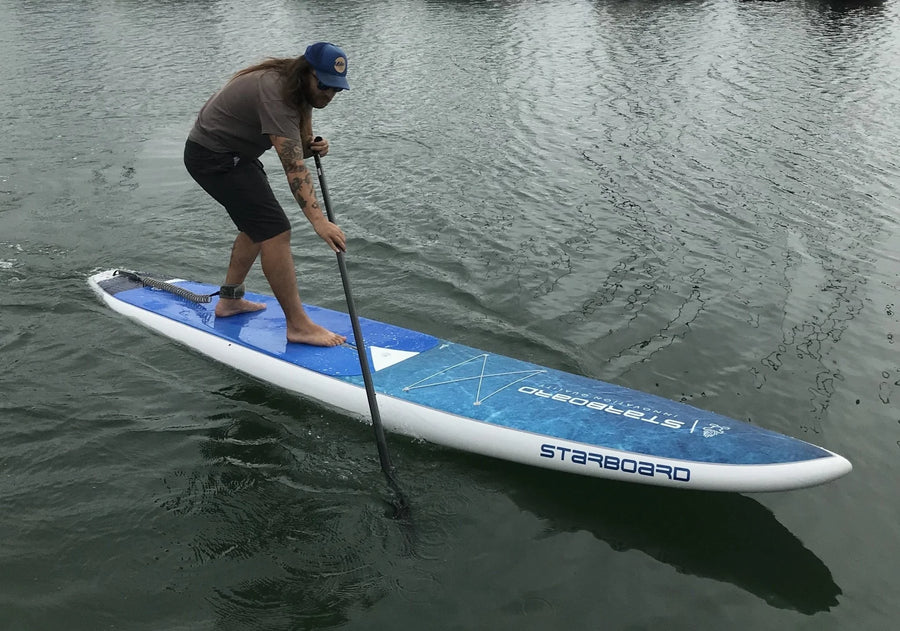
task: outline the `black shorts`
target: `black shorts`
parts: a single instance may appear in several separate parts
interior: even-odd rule
[[[257,159],[243,157],[238,154],[214,152],[188,139],[185,146],[184,163],[189,173],[206,192],[224,206],[235,225],[255,242],[261,242],[291,229],[290,223],[284,211],[274,195],[261,162]]]

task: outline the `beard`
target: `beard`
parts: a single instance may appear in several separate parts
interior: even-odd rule
[[[301,83],[301,93],[305,101],[310,104],[313,108],[322,109],[330,103],[334,94],[333,92],[324,92],[320,91],[310,83],[316,80],[310,75]]]

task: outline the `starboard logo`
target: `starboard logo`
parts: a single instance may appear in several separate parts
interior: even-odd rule
[[[582,397],[575,397],[560,393],[546,392],[540,388],[529,386],[523,386],[518,389],[518,392],[579,407],[600,411],[608,414],[640,421],[672,429],[681,429],[686,422],[676,419],[663,417],[658,413],[618,407],[611,404]]]
[[[686,483],[691,480],[691,472],[690,468],[669,465],[649,460],[643,460],[581,450],[553,444],[545,443],[540,446],[540,457],[558,460],[584,466],[595,467],[609,471],[618,472],[649,477],[664,477],[669,480]]]
[[[729,428],[715,423],[711,423],[702,429],[702,434],[704,438],[710,438],[724,434]]]

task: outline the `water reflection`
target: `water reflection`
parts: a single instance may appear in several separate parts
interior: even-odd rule
[[[619,551],[638,550],[683,573],[728,582],[761,598],[774,607],[793,610],[810,615],[835,607],[842,592],[823,562],[777,520],[771,511],[752,498],[730,493],[682,492],[624,483],[610,483],[528,469],[511,470],[500,478],[508,484],[509,494],[521,508],[546,521],[550,532],[570,532],[585,531]]]
[[[341,624],[359,604],[375,602],[399,590],[398,559],[409,558],[415,573],[428,572],[434,545],[441,551],[447,544],[426,538],[416,541],[385,513],[385,502],[377,498],[380,479],[373,457],[363,464],[359,454],[373,451],[366,434],[340,432],[340,437],[327,435],[327,422],[348,423],[343,415],[331,415],[292,397],[262,386],[248,385],[221,393],[248,408],[220,415],[226,422],[201,443],[201,453],[210,465],[191,474],[172,473],[162,508],[190,525],[181,530],[195,533],[184,544],[193,572],[210,572],[215,596],[210,601],[222,620],[243,621],[251,628],[314,624],[328,626]],[[727,582],[760,598],[773,607],[793,610],[809,615],[835,608],[842,591],[823,562],[756,500],[736,494],[674,491],[624,483],[608,482],[481,459],[453,452],[429,453],[427,446],[403,444],[419,457],[437,458],[436,469],[451,471],[450,462],[475,465],[464,473],[469,488],[478,478],[544,523],[546,534],[586,532],[617,551],[637,550],[685,574]],[[293,415],[291,423],[309,427],[311,443],[292,435],[271,416]],[[480,494],[476,487],[458,495]]]
[[[881,14],[885,7],[885,0],[821,0],[816,3],[821,7],[839,14],[848,13],[858,13],[862,15],[876,15]]]
[[[166,480],[167,493],[160,501],[161,508],[187,525],[178,530],[194,534],[177,543],[191,573],[210,576],[212,593],[207,595],[217,616],[229,625],[242,625],[246,628],[288,628],[337,625],[345,619],[344,612],[360,602],[376,599],[391,586],[378,567],[379,556],[404,554],[402,549],[391,549],[383,508],[360,469],[352,438],[339,441],[330,436],[322,437],[323,411],[272,389],[251,384],[219,393],[235,402],[235,409],[210,419],[220,424],[199,446],[207,465],[192,472],[173,472]],[[293,425],[310,425],[299,440],[278,422],[282,412],[291,415]],[[376,463],[371,470],[371,480],[380,480]],[[383,538],[388,550],[371,544]],[[324,412],[325,423],[333,417]],[[347,417],[334,416],[344,424]]]

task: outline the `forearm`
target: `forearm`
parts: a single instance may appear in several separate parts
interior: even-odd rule
[[[292,194],[306,217],[314,227],[326,219],[317,199],[314,187],[312,175],[303,158],[304,149],[300,142],[288,139],[280,139],[276,147],[284,169]]]
[[[315,227],[317,224],[326,220],[325,216],[320,206],[316,196],[311,173],[304,163],[301,164],[286,172],[292,194],[309,222]]]
[[[276,136],[270,136],[272,143],[281,159],[291,190],[302,211],[317,233],[335,252],[346,251],[346,237],[340,228],[327,219],[320,206],[316,197],[312,175],[305,163],[303,157],[304,150],[301,142],[294,140]],[[327,152],[327,141],[314,141],[314,150],[323,155]]]

